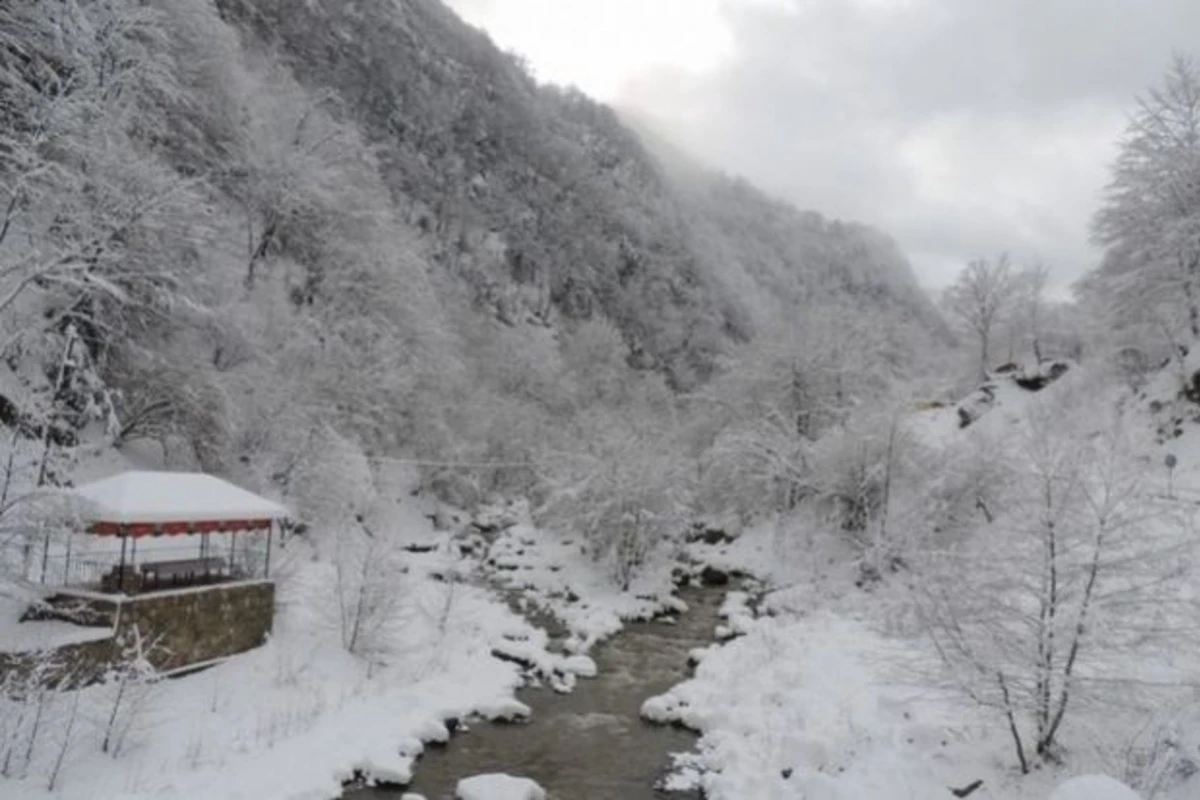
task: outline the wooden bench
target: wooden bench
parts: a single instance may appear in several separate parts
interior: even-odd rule
[[[227,576],[226,559],[219,557],[199,557],[201,558],[182,559],[144,563],[139,566],[143,585],[156,585],[190,583],[199,577],[211,578]]]
[[[122,592],[135,595],[141,588],[142,584],[142,576],[136,573],[131,566],[127,566],[123,569],[118,566],[113,566],[110,571],[101,576],[101,590],[105,592]]]

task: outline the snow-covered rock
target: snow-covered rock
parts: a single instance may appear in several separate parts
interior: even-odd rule
[[[507,698],[480,708],[479,712],[481,716],[493,721],[499,721],[514,722],[526,719],[530,716],[532,712],[529,706],[514,698]]]
[[[562,670],[566,673],[586,678],[596,677],[598,670],[595,661],[589,657],[581,655],[574,655],[564,659],[562,663]]]
[[[546,794],[538,784],[530,779],[496,773],[476,776],[461,780],[457,784],[455,796],[457,800],[546,800]]]
[[[444,722],[436,719],[427,719],[418,726],[416,734],[417,738],[424,742],[431,742],[440,744],[444,744],[449,741],[451,734]]]
[[[1069,779],[1052,792],[1048,800],[1140,800],[1139,795],[1124,784],[1110,777],[1103,775],[1085,775]]]
[[[754,624],[754,613],[750,603],[750,597],[748,593],[743,591],[729,591],[719,611],[719,616],[726,622],[717,627],[714,633],[718,640],[723,641],[747,634]]]

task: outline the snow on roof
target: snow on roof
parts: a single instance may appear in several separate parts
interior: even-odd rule
[[[129,471],[77,487],[73,493],[84,500],[89,507],[85,514],[93,522],[107,522],[119,524],[281,519],[289,516],[287,508],[211,475],[200,473]]]

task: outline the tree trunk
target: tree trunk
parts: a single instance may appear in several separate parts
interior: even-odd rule
[[[981,333],[980,338],[980,361],[979,368],[981,381],[986,381],[988,377],[988,365],[990,360],[989,347],[989,337],[987,333]]]
[[[1073,672],[1086,630],[1086,620],[1091,606],[1098,574],[1104,539],[1104,522],[1095,542],[1079,612],[1063,670],[1062,683],[1056,702],[1056,707],[1049,725],[1037,745],[1038,754],[1045,755],[1050,750],[1062,721],[1069,701],[1071,680]]]
[[[1006,718],[1009,726],[1010,734],[1013,740],[1022,774],[1028,774],[1029,770],[1028,764],[1019,730],[1017,726],[1006,679],[1003,672],[997,672],[997,678],[1002,694]]]

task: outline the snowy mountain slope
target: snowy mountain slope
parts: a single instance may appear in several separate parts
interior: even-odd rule
[[[257,0],[220,0],[223,17],[276,50],[304,84],[331,94],[347,117],[356,121],[380,155],[386,184],[410,223],[421,229],[421,247],[437,265],[465,281],[482,305],[509,322],[545,318],[551,311],[569,320],[604,315],[620,329],[642,364],[666,369],[676,384],[688,385],[705,376],[727,339],[752,336],[755,326],[792,311],[798,301],[846,300],[847,306],[910,313],[926,326],[941,324],[903,258],[883,236],[862,226],[825,220],[815,213],[800,214],[750,188],[699,172],[699,191],[662,165],[612,111],[575,92],[538,86],[481,34],[460,22],[436,0],[303,5]]]

